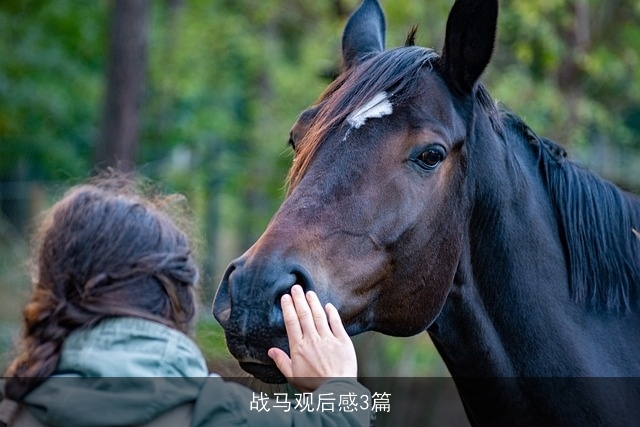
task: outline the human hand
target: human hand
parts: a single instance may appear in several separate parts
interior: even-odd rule
[[[355,350],[352,341],[343,326],[337,310],[332,304],[327,303],[324,310],[315,292],[309,291],[305,295],[300,285],[294,285],[291,290],[291,295],[286,294],[282,296],[281,303],[285,326],[289,340],[290,358],[282,349],[276,348],[269,349],[268,354],[293,387],[302,392],[308,392],[313,391],[329,378],[336,377],[348,377],[355,378],[357,374],[357,362]]]

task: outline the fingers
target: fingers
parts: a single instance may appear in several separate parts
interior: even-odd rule
[[[331,332],[329,326],[325,312],[315,292],[311,291],[306,293],[306,300],[311,310],[312,315],[315,326],[315,330],[321,335],[325,335]]]
[[[286,294],[281,297],[281,306],[286,330],[290,346],[294,341],[298,341],[302,339],[302,331],[293,301],[291,295]]]
[[[336,335],[348,336],[345,331],[336,308],[332,305],[328,304],[325,312],[315,292],[310,291],[305,294],[300,285],[294,285],[291,289],[291,296],[284,294],[281,299],[281,303],[285,326],[289,339],[290,344],[301,339],[306,335],[314,333],[322,336],[332,333]],[[330,316],[328,321],[327,315]]]
[[[337,310],[332,304],[328,304],[323,308],[316,294],[310,291],[305,294],[301,286],[295,284],[291,289],[291,295],[284,295],[281,299],[282,310],[289,342],[290,355],[275,347],[269,349],[268,354],[282,373],[295,388],[302,391],[314,391],[326,378],[357,376],[357,360],[354,347],[342,323]]]
[[[288,355],[282,350],[278,348],[272,348],[268,350],[268,356],[273,359],[276,365],[283,375],[287,378],[291,378],[293,375],[293,369],[292,362]]]
[[[327,303],[325,307],[332,333],[339,338],[345,338],[350,339],[348,334],[345,329],[342,322],[337,309],[331,303]]]
[[[319,301],[316,294],[310,291],[305,294],[300,285],[294,285],[291,290],[291,293],[298,319],[302,332],[303,336],[315,333],[324,333],[328,332],[328,326],[325,314]]]
[[[303,290],[300,285],[294,285],[291,289],[291,297],[293,301],[295,319],[298,323],[298,326],[301,330],[301,336],[310,333],[314,328],[313,316],[310,308],[308,304]],[[285,322],[286,324],[286,317]]]

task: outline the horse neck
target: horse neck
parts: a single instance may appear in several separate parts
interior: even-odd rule
[[[465,246],[450,294],[439,317],[428,330],[453,376],[492,376],[505,377],[528,376],[563,376],[624,375],[613,362],[608,365],[609,347],[624,351],[615,337],[605,338],[601,348],[585,348],[584,343],[598,335],[611,336],[607,331],[616,321],[612,316],[594,316],[571,299],[567,263],[553,207],[532,153],[525,142],[511,146],[494,136],[482,135],[477,138],[492,146],[469,147],[469,186],[472,196],[472,204]],[[639,316],[635,315],[620,320],[640,326]],[[604,361],[593,360],[592,354],[599,354]],[[637,375],[640,366],[634,366]]]
[[[512,149],[499,139],[483,136],[485,146],[469,147],[468,184],[472,207],[470,212],[465,243],[451,290],[440,315],[427,330],[455,381],[468,415],[473,423],[485,425],[554,425],[574,419],[576,425],[596,424],[601,425],[622,425],[629,420],[628,414],[619,411],[619,402],[638,402],[640,390],[624,390],[623,385],[610,396],[606,393],[593,393],[594,387],[601,387],[598,383],[572,381],[570,377],[601,377],[640,376],[640,317],[637,312],[622,316],[590,312],[570,296],[569,272],[555,212],[549,195],[526,143]],[[596,415],[585,412],[584,408],[599,408]]]

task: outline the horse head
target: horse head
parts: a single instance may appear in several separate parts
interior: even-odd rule
[[[296,283],[316,292],[322,301],[335,304],[350,335],[372,330],[395,336],[410,336],[425,330],[438,317],[455,278],[468,228],[470,200],[467,172],[467,142],[471,134],[479,78],[490,59],[494,44],[498,1],[456,1],[449,15],[443,53],[413,45],[411,35],[407,46],[384,51],[385,19],[377,0],[365,0],[349,19],[342,38],[342,72],[312,107],[302,113],[292,129],[290,141],[295,152],[287,197],[256,244],[228,266],[215,297],[213,313],[224,329],[229,349],[246,371],[267,382],[277,382],[285,380],[266,353],[271,346],[288,348],[279,300]]]

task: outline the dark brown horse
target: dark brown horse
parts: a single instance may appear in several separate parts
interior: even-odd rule
[[[321,300],[333,302],[339,310],[350,334],[372,330],[395,336],[410,336],[427,330],[454,378],[471,422],[480,425],[632,425],[640,420],[640,381],[622,377],[640,377],[640,240],[632,232],[640,228],[640,200],[570,162],[560,147],[536,134],[514,114],[498,108],[478,80],[493,52],[498,6],[496,0],[457,0],[450,12],[442,54],[413,45],[412,33],[405,47],[384,51],[385,21],[377,0],[365,0],[349,21],[343,35],[343,70],[314,106],[301,114],[290,135],[295,152],[288,195],[261,238],[226,270],[214,302],[213,313],[225,330],[229,349],[247,372],[272,383],[284,380],[265,352],[272,346],[288,347],[278,300],[295,282],[318,293]],[[605,383],[604,377],[618,378]]]

